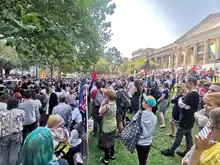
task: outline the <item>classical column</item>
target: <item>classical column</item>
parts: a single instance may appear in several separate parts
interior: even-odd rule
[[[219,36],[216,40],[216,59],[220,58],[220,38]]]
[[[160,65],[161,69],[164,69],[164,56],[161,57],[161,61]]]
[[[179,60],[180,52],[181,51],[177,50],[176,55],[176,68],[180,67],[179,66]]]
[[[186,68],[188,64],[188,60],[189,52],[189,48],[187,47],[185,48],[184,57],[184,67]]]
[[[157,61],[157,57],[154,58],[155,65],[155,69],[159,67],[158,66],[157,63],[158,65]]]
[[[192,65],[196,65],[196,61],[198,52],[198,47],[196,43],[194,46],[192,60]]]
[[[209,46],[208,48],[209,44],[207,39],[204,43],[204,53],[203,60],[203,64],[207,64],[209,62],[208,57],[209,59]]]
[[[171,69],[172,67],[172,55],[169,55],[168,59],[169,57],[168,64],[168,68]]]

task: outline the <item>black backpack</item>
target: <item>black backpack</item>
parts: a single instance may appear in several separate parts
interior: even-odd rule
[[[118,94],[119,98],[119,106],[124,108],[128,108],[131,107],[131,101],[129,96],[128,93],[123,90],[124,91],[119,92],[119,96]]]

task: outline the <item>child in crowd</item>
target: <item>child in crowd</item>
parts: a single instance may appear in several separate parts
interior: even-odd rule
[[[138,141],[136,148],[138,155],[139,165],[146,165],[147,163],[148,156],[152,144],[154,131],[157,123],[157,118],[152,111],[152,107],[154,107],[156,106],[156,102],[155,98],[149,95],[143,94],[143,98],[142,105],[144,109],[142,112],[141,120],[141,124],[142,132]],[[133,117],[135,118],[138,114],[138,113]]]
[[[180,116],[180,108],[178,104],[179,97],[180,99],[183,95],[185,91],[185,84],[181,83],[180,83],[176,85],[177,92],[176,93],[172,99],[171,98],[171,103],[174,104],[173,107],[172,111],[172,115],[171,126],[172,130],[171,134],[168,134],[169,136],[174,137],[176,133],[176,128],[177,128]]]

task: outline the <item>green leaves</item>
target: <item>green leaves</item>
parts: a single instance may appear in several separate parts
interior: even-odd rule
[[[106,21],[106,15],[113,14],[116,6],[108,0],[55,0],[51,1],[47,0],[26,0],[14,1],[2,0],[0,7],[0,33],[5,37],[7,37],[7,44],[14,48],[24,58],[39,65],[48,65],[48,56],[54,61],[58,68],[61,66],[68,66],[66,70],[73,71],[69,68],[76,68],[76,66],[74,65],[87,66],[97,62],[104,53],[104,48],[111,38],[111,30],[110,32],[111,23]],[[59,55],[63,53],[66,55],[61,58]]]

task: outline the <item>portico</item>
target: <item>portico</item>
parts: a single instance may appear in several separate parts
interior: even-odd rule
[[[207,65],[214,64],[216,60],[220,58],[220,13],[215,13],[217,14],[212,14],[207,17],[197,25],[186,33],[172,44],[166,46],[156,50],[152,52],[149,56],[150,59],[156,59],[156,63],[158,64],[157,69],[170,69],[182,67],[187,68],[194,65],[201,65],[205,66]]]

